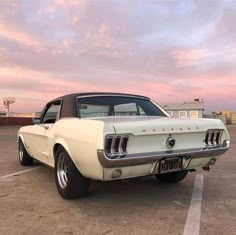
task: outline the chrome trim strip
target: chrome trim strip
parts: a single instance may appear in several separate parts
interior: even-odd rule
[[[121,140],[120,138],[119,147],[119,152],[122,153],[122,144],[124,140],[124,136],[120,136]]]
[[[229,148],[229,147],[222,145],[222,146],[214,148],[209,147],[203,148],[198,148],[182,150],[174,150],[155,152],[146,153],[132,154],[128,154],[123,157],[124,158],[114,159],[109,159],[106,155],[104,151],[105,150],[98,150],[97,153],[98,159],[101,165],[106,168],[123,167],[127,166],[140,165],[150,163],[154,161],[158,161],[163,158],[175,157],[180,156],[191,156],[191,159],[199,158],[210,157],[221,155],[225,153]]]
[[[151,101],[150,100],[148,97],[138,96],[140,95],[134,96],[136,95],[116,94],[111,94],[107,93],[109,94],[104,94],[88,95],[79,95],[75,98],[79,99],[82,98],[97,97],[108,97],[106,96],[111,97],[109,96],[116,97],[122,97],[137,98],[147,100]]]

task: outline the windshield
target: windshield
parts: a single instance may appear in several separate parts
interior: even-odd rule
[[[146,99],[136,98],[130,97],[108,96],[97,96],[95,97],[77,98],[78,116],[81,118],[95,117],[118,116],[166,116],[164,112],[154,105],[153,103]]]

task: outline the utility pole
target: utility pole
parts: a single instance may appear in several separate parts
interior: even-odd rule
[[[6,116],[9,117],[10,109],[10,105],[16,102],[16,98],[14,97],[4,97],[3,99],[3,103],[6,109]]]

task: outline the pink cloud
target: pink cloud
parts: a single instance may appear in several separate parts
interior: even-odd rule
[[[27,46],[40,47],[41,43],[35,38],[31,35],[27,33],[22,31],[22,29],[18,29],[18,28],[12,25],[6,24],[1,24],[1,21],[0,23],[0,37],[3,37],[24,45]]]
[[[177,66],[183,67],[187,66],[191,66],[196,64],[201,63],[206,59],[207,59],[213,54],[207,49],[190,49],[186,50],[181,49],[183,50],[178,50],[174,51],[174,57],[176,58],[177,62]]]
[[[196,98],[203,98],[206,102],[206,107],[216,108],[217,105],[236,110],[235,102],[236,96],[235,44],[236,38],[234,21],[236,13],[235,8],[229,3],[216,4],[209,6],[203,3],[197,2],[187,4],[167,3],[163,1],[141,1],[134,5],[128,1],[102,1],[98,3],[94,1],[76,0],[55,0],[50,2],[44,1],[19,1],[13,5],[3,4],[0,22],[0,96],[17,96],[17,102],[11,107],[16,111],[38,111],[49,100],[67,93],[86,91],[105,91],[135,93],[148,96],[161,103],[190,101]]]
[[[65,10],[69,10],[74,8],[78,9],[82,9],[84,8],[88,5],[88,1],[86,0],[54,0],[52,6],[54,6],[56,8],[63,8]]]

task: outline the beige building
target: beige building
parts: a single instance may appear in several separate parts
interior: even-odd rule
[[[236,112],[233,112],[231,116],[231,124],[236,125]]]
[[[220,110],[215,113],[218,115],[220,115],[225,116],[226,120],[227,125],[228,124],[231,124],[236,125],[236,112],[232,112],[228,110]]]

